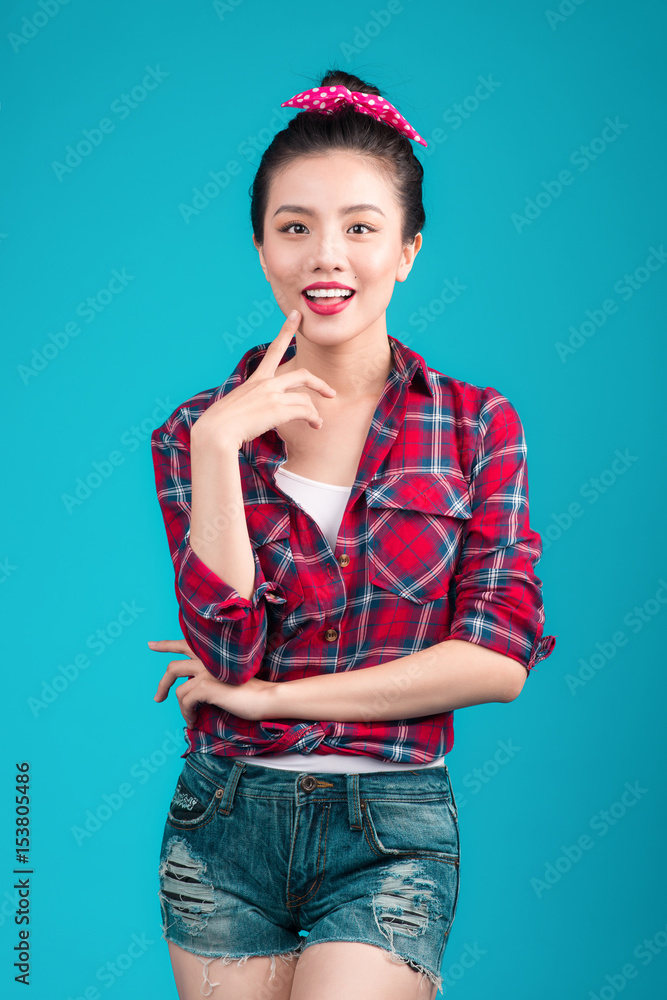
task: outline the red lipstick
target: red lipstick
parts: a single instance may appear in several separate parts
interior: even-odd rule
[[[349,302],[354,296],[355,290],[338,282],[328,281],[330,282],[322,281],[313,283],[302,290],[302,295],[312,312],[322,315],[329,315],[336,314],[344,310]],[[347,296],[329,296],[307,297],[306,292],[315,289],[343,289],[352,293]]]

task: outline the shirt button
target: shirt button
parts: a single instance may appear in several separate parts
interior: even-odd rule
[[[349,555],[343,552],[338,559],[339,564],[343,567],[347,567],[351,561]]]
[[[331,642],[335,640],[338,636],[338,632],[332,628],[328,628],[324,634],[325,641]]]

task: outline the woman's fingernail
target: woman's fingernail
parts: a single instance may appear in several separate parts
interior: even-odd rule
[[[299,314],[298,310],[294,309],[293,308],[289,314],[288,318],[289,319],[287,320],[292,321],[296,320]]]

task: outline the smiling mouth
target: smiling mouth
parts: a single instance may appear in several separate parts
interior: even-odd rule
[[[321,299],[347,299],[352,297],[356,293],[352,290],[346,289],[313,289],[311,290],[304,290],[303,295],[311,301],[317,301]]]

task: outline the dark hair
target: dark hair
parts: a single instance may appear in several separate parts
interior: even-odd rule
[[[312,110],[302,110],[277,134],[264,152],[250,190],[252,231],[258,244],[264,243],[264,222],[270,184],[274,174],[293,160],[302,156],[323,154],[332,150],[348,150],[373,158],[392,180],[403,212],[402,235],[403,245],[410,244],[425,225],[425,213],[422,201],[423,167],[414,152],[411,139],[392,126],[369,115],[360,113],[350,104],[342,103],[328,113]],[[324,76],[318,86],[345,86],[350,90],[383,96],[377,88],[346,72],[331,68]]]

